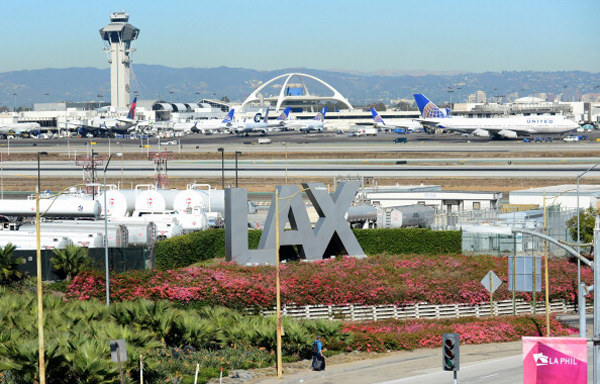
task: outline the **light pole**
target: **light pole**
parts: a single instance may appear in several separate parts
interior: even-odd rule
[[[40,218],[40,156],[49,154],[46,152],[37,152],[38,177],[36,191],[36,258],[37,280],[37,302],[38,308],[37,312],[38,338],[39,362],[40,384],[46,384],[45,375],[44,341],[43,309],[42,284],[42,273],[41,250]]]
[[[243,153],[240,151],[235,151],[235,184],[237,189],[238,187],[238,155],[240,155]]]
[[[281,143],[285,148],[285,183],[287,186],[288,182],[288,150],[287,143],[285,142],[281,142]]]
[[[221,179],[222,189],[224,190],[225,183],[224,182],[224,149],[223,147],[219,147],[217,152],[221,152],[222,161],[221,168]]]
[[[577,181],[576,185],[577,189],[577,251],[579,255],[581,253],[580,246],[581,241],[580,236],[580,180],[582,176],[591,171],[598,166],[600,166],[600,163],[597,163],[591,167],[577,176]],[[581,262],[578,258],[577,263],[578,269],[577,278],[578,284],[577,282],[577,287],[579,287],[581,283]],[[581,327],[581,315],[580,317],[580,329]],[[580,316],[581,314],[581,308],[579,308]],[[583,330],[585,333],[585,326]],[[585,311],[585,307],[583,310]],[[580,333],[581,335],[581,328]]]
[[[550,326],[549,291],[549,278],[548,255],[548,243],[545,239],[544,244],[544,254],[545,270],[544,275],[545,295],[546,327],[547,337],[550,337]],[[548,237],[546,200],[552,198],[552,196],[546,198],[545,193],[543,194],[543,230],[545,235]],[[572,187],[563,191],[554,197],[550,205],[552,206],[558,198],[568,192],[573,192]],[[533,269],[534,283],[534,287],[533,291],[534,297],[534,309],[535,307],[535,258],[534,261]],[[580,260],[578,257],[578,267],[580,264]],[[579,271],[578,272],[578,279],[580,278]],[[578,293],[579,291],[579,283],[578,285]],[[585,333],[585,325],[583,331]],[[579,249],[577,253],[580,253]],[[581,322],[581,315],[580,320]]]
[[[104,181],[104,215],[105,231],[104,235],[105,257],[105,268],[106,290],[106,305],[109,306],[110,304],[110,288],[109,265],[108,238],[108,234],[107,203],[107,189],[106,174],[111,158],[115,155],[121,157],[123,153],[114,153],[109,156],[103,171]]]

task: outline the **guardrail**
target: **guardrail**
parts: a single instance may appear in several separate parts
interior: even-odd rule
[[[344,305],[316,306],[290,306],[286,305],[282,307],[282,316],[301,319],[322,319],[352,321],[374,321],[392,318],[397,319],[432,319],[466,317],[486,317],[491,315],[490,303],[483,303],[473,306],[466,304],[435,305],[424,303],[419,303],[414,305],[404,306],[391,305],[377,306]],[[493,308],[495,316],[513,315],[513,305],[511,300],[495,301]],[[516,314],[533,314],[533,304],[519,300],[516,303]],[[564,302],[551,302],[550,307],[550,312],[566,312],[575,308]],[[545,305],[542,300],[536,304],[536,314],[545,314]],[[275,309],[262,311],[262,315],[275,315]]]

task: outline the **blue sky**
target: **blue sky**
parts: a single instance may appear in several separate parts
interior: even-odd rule
[[[239,0],[182,0],[176,1],[138,0],[132,1],[30,0],[25,2],[9,1],[2,3],[0,72],[46,68],[88,67],[107,68],[108,64],[98,30],[108,23],[111,11],[127,11],[130,15],[130,23],[142,30],[135,46],[134,63],[153,64],[175,67],[211,67],[224,66],[269,70],[293,67],[354,70],[365,72],[394,69],[401,70],[449,71],[456,70],[475,72],[511,70],[537,70],[542,71],[577,70],[600,72],[600,0],[506,0],[502,1],[470,0],[411,1],[393,0],[257,1]]]

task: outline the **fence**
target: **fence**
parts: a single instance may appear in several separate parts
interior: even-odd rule
[[[415,305],[405,306],[390,305],[380,306],[359,306],[355,305],[337,306],[282,306],[282,315],[299,319],[322,319],[352,321],[374,321],[386,319],[432,319],[466,317],[486,317],[491,315],[490,303],[473,306],[466,304],[435,305],[420,303]],[[513,305],[512,300],[494,302],[493,310],[495,316],[513,315]],[[533,314],[533,304],[517,299],[516,306],[516,314]],[[563,302],[551,302],[550,307],[550,312],[558,313],[573,310],[573,306]],[[545,313],[545,302],[537,302],[536,313],[540,314]],[[276,310],[267,310],[260,312],[264,315],[274,315]]]
[[[153,268],[154,258],[153,250],[139,247],[130,247],[128,248],[109,248],[109,267],[111,271],[120,273],[125,271],[149,268]],[[18,249],[13,252],[13,257],[18,258],[23,258],[26,262],[18,266],[19,271],[33,277],[37,276],[36,255],[36,250],[26,250]],[[59,280],[64,277],[54,269],[50,261],[54,254],[51,250],[41,249],[42,275],[42,280],[49,281]],[[88,250],[88,255],[91,261],[93,267],[103,270],[105,269],[105,248],[92,248]]]

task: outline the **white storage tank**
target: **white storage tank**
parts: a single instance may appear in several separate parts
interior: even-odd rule
[[[136,197],[141,191],[128,189],[130,190],[111,189],[107,191],[106,195],[107,207],[107,215],[110,217],[122,217],[129,216],[135,209]],[[98,199],[102,207],[102,217],[104,214],[104,192],[102,192]]]
[[[173,208],[181,212],[189,211],[196,208],[202,209],[207,212],[217,212],[224,216],[225,199],[224,201],[224,191],[213,189],[207,184],[191,184],[193,185],[188,185],[186,190],[182,190],[176,198]]]
[[[81,198],[70,198],[66,199],[40,199],[40,213],[47,217],[99,217],[101,210],[101,206],[97,201]],[[0,202],[0,215],[9,216],[36,216],[36,200],[12,200],[2,199]]]
[[[414,205],[380,208],[377,215],[377,227],[382,228],[391,228],[420,227],[422,228],[431,226],[435,217],[435,208],[417,204]]]
[[[180,212],[186,212],[195,209],[200,209],[208,211],[208,205],[205,205],[204,200],[202,196],[198,190],[191,189],[187,189],[179,192],[174,201],[173,209],[174,209]]]
[[[139,211],[135,210],[131,218],[133,219],[150,222],[154,222],[157,230],[157,240],[178,236],[183,234],[183,229],[178,220],[179,215],[177,211],[172,210],[160,211],[151,211],[153,210]]]
[[[90,233],[86,231],[81,232],[77,231],[73,231],[68,235],[68,239],[75,245],[83,247],[94,248],[104,248],[104,237],[103,233]],[[41,233],[41,237],[52,237],[59,238],[66,237],[65,232],[55,231],[46,231]],[[27,238],[28,234],[35,237],[35,231],[23,231],[23,236]],[[21,236],[16,234],[22,231],[18,231],[14,231],[13,236]]]
[[[209,228],[208,220],[206,214],[203,210],[195,209],[190,212],[180,212],[177,216],[179,223],[182,227],[184,233],[188,233],[205,230]]]
[[[145,211],[156,211],[169,210],[173,209],[174,201],[177,195],[181,191],[177,190],[146,190],[139,193],[136,199],[135,206],[136,211],[142,210]]]
[[[180,236],[184,234],[182,226],[175,222],[173,223],[159,222],[155,222],[157,230],[157,240],[160,239],[170,238],[176,236]]]
[[[88,234],[105,233],[105,225],[104,221],[85,221],[74,220],[70,221],[62,221],[44,222],[40,223],[41,232],[42,236],[45,232],[63,233],[65,237],[69,237],[74,233]],[[106,232],[108,240],[108,246],[112,248],[120,248],[128,246],[128,228],[117,223],[108,222],[106,228]],[[24,224],[20,226],[19,231],[35,231],[35,224]]]
[[[346,220],[351,223],[356,222],[368,220],[375,220],[377,217],[377,208],[371,205],[351,205],[348,209],[345,215]]]
[[[15,235],[14,231],[0,231],[0,246],[3,247],[10,243],[14,245],[19,249],[37,249],[37,241],[35,233],[24,233],[19,235]],[[42,249],[65,248],[67,244],[72,244],[72,241],[66,237],[41,235],[40,238],[40,248]]]
[[[111,218],[111,222],[118,223],[127,227],[128,233],[128,238],[129,246],[138,247],[152,246],[155,244],[157,236],[157,231],[156,224],[153,222],[142,221],[138,219],[129,217],[115,217]]]

